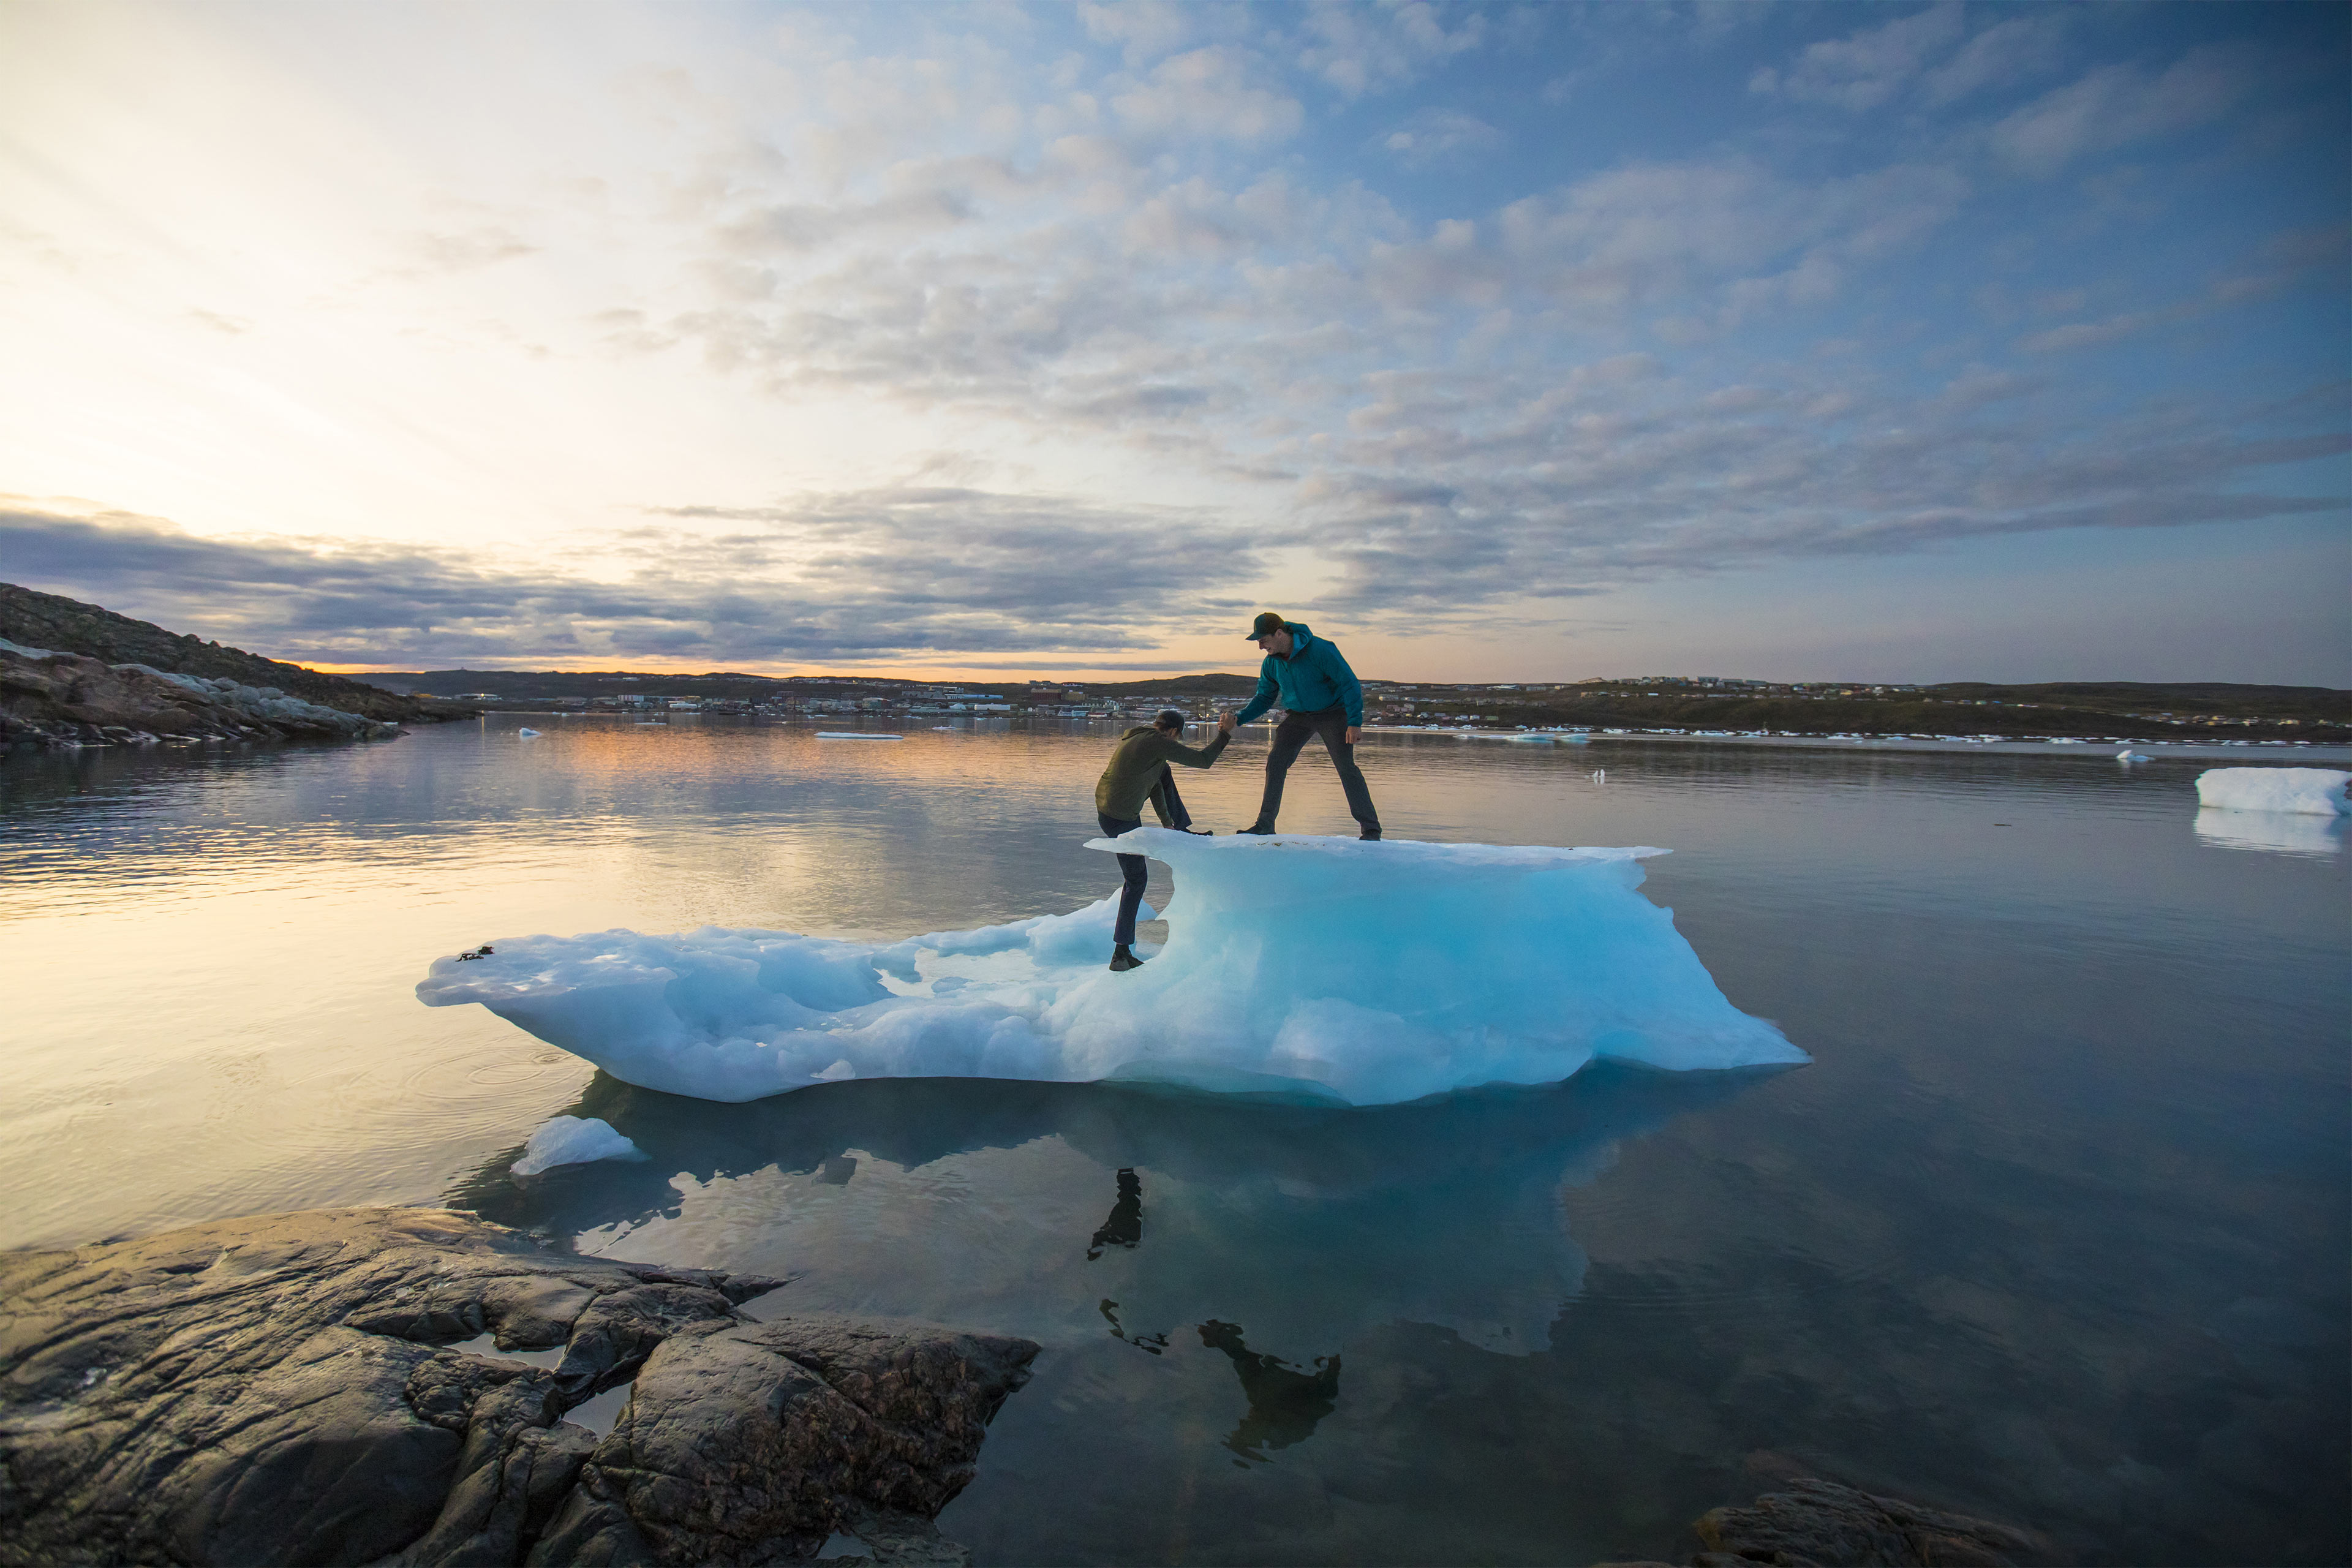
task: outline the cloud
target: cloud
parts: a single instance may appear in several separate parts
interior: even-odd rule
[[[772,508],[685,505],[656,510],[663,521],[583,540],[562,558],[613,569],[609,581],[536,564],[481,565],[469,552],[323,539],[197,537],[163,520],[115,512],[76,515],[26,503],[0,507],[0,550],[11,579],[275,657],[334,664],[590,658],[817,663],[948,651],[1150,650],[1164,637],[1229,621],[1238,605],[1215,585],[1255,571],[1253,542],[1231,527],[1178,509],[1104,510],[1058,499],[950,488],[902,487],[801,497]]]
[[[1199,22],[1194,6],[1173,0],[1080,0],[1076,14],[1088,37],[1096,41],[1120,45],[1129,68],[1139,68],[1176,49],[1192,37]]]
[[[1298,64],[1348,100],[1408,84],[1434,65],[1480,47],[1487,36],[1485,17],[1475,10],[1463,16],[1459,25],[1449,28],[1439,7],[1423,0],[1404,0],[1371,6],[1349,4],[1344,0],[1314,0],[1302,25]]]
[[[1303,107],[1294,99],[1264,82],[1258,62],[1245,50],[1218,44],[1162,60],[1141,83],[1113,97],[1112,103],[1126,129],[1146,137],[1187,138],[1254,143],[1284,141],[1297,132],[1303,120]]]
[[[2156,76],[2132,63],[2103,66],[2028,104],[1993,125],[1990,139],[1995,153],[2019,170],[2037,177],[2053,177],[2080,157],[2198,126],[2221,118],[2252,91],[2260,79],[2258,54],[2251,46],[2235,42],[2200,46]]]
[[[2269,298],[2294,289],[2314,278],[2340,293],[2347,267],[2352,264],[2352,224],[2333,224],[2281,232],[2267,240],[2230,271],[2214,278],[2201,294],[2150,308],[2117,313],[2098,321],[2073,322],[2021,337],[2013,346],[2021,353],[2040,354],[2105,345],[2155,328],[2198,319],[2233,305]],[[2077,289],[2053,297],[2046,304],[2056,310],[2072,310],[2083,300],[2084,291]]]
[[[1453,407],[1461,389],[1425,380],[1381,383],[1377,412],[1303,491],[1302,506],[1339,571],[1327,599],[1361,624],[1454,624],[1498,602],[1589,595],[1621,584],[1792,560],[1934,550],[1968,539],[2085,528],[2133,530],[2344,513],[2352,500],[2265,486],[2269,471],[2352,451],[2340,419],[2341,385],[2292,405],[2158,406],[2121,421],[2067,417],[2048,383],[1978,367],[1931,396],[1843,398],[1842,386],[1752,384],[1702,391],[1668,378],[1626,386],[1530,393],[1513,416],[1492,411],[1471,430]]]
[[[1818,102],[1858,111],[1884,105],[1921,72],[1924,62],[1957,39],[1963,30],[1962,6],[1955,0],[1948,0],[1923,11],[1853,33],[1844,38],[1817,42],[1808,47],[1785,73],[1766,67],[1750,79],[1751,92],[1780,93],[1801,101]]]
[[[1377,139],[1377,144],[1406,168],[1419,170],[1436,163],[1461,160],[1498,150],[1507,139],[1499,130],[1467,113],[1449,109],[1428,109],[1417,112],[1397,128]]]
[[[2055,67],[2070,17],[2066,11],[2056,10],[2042,15],[2012,17],[1979,32],[1940,66],[1924,74],[1924,95],[1930,104],[1943,106],[1984,90],[2004,87]]]

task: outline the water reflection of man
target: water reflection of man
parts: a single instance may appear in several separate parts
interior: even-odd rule
[[[1142,1193],[1139,1174],[1131,1168],[1120,1168],[1116,1173],[1118,1198],[1102,1226],[1094,1233],[1086,1257],[1091,1261],[1100,1257],[1107,1247],[1116,1247],[1131,1250],[1139,1245],[1142,1234]]]
[[[1204,769],[1213,765],[1230,742],[1234,721],[1230,713],[1220,717],[1218,733],[1204,748],[1187,747],[1179,738],[1185,722],[1183,714],[1171,710],[1160,712],[1151,725],[1131,728],[1120,738],[1098,782],[1096,794],[1100,829],[1112,838],[1140,826],[1142,806],[1148,799],[1162,826],[1190,831],[1191,819],[1175,787],[1171,763]],[[1148,865],[1141,855],[1118,856],[1124,880],[1114,933],[1114,951],[1108,968],[1122,973],[1141,964],[1132,952],[1137,916],[1148,878]]]

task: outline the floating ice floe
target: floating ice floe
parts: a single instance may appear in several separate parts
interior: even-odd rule
[[[526,1143],[523,1153],[509,1169],[516,1176],[531,1176],[558,1166],[615,1159],[643,1159],[635,1142],[603,1120],[558,1115],[533,1132]]]
[[[2129,763],[2148,762],[2152,760],[2147,754],[2126,749],[2117,752],[2116,758],[2118,762]]]
[[[538,730],[528,727],[518,728],[517,734],[518,739],[537,738],[541,734]]]
[[[1362,1105],[1398,1102],[1477,1085],[1557,1082],[1600,1057],[1678,1070],[1807,1061],[1773,1025],[1734,1009],[1664,910],[1640,896],[1641,859],[1664,850],[1372,842],[1296,835],[1211,838],[1152,827],[1087,847],[1150,856],[1173,867],[1179,887],[1167,944],[1137,972],[1108,971],[1115,899],[1055,916],[881,945],[719,927],[664,937],[627,931],[501,940],[482,961],[441,960],[416,990],[428,1005],[479,1003],[524,1029],[639,1086],[712,1100],[751,1100],[847,1077],[974,1077],[1063,1081],[1135,1079]]]
[[[823,740],[845,740],[898,741],[904,738],[897,733],[857,731],[818,731],[814,738]]]
[[[2200,806],[2237,810],[2332,816],[2352,815],[2352,805],[2347,805],[2347,789],[2352,774],[2341,770],[2305,768],[2259,768],[2237,767],[2207,770],[2198,776],[2197,787]]]

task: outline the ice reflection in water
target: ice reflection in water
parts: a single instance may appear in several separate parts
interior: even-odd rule
[[[1619,1145],[1685,1110],[1726,1100],[1780,1069],[1675,1075],[1603,1066],[1549,1089],[1496,1090],[1387,1109],[1327,1108],[1135,1088],[943,1080],[876,1080],[820,1087],[777,1100],[729,1106],[659,1095],[601,1076],[571,1113],[605,1119],[648,1154],[643,1164],[567,1167],[524,1186],[508,1180],[503,1152],[449,1194],[453,1204],[616,1254],[661,1260],[723,1253],[742,1268],[803,1277],[778,1302],[932,1317],[1065,1344],[1101,1337],[1108,1299],[1120,1336],[1138,1343],[1217,1322],[1245,1328],[1253,1352],[1306,1366],[1352,1335],[1398,1321],[1440,1326],[1486,1350],[1511,1355],[1538,1351],[1586,1267],[1560,1212],[1560,1190],[1605,1170]],[[921,1215],[920,1255],[886,1245],[910,1209]],[[838,1169],[855,1163],[858,1192],[853,1203],[818,1195]]]

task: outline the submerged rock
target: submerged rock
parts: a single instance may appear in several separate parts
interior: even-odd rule
[[[753,1563],[814,1554],[835,1531],[869,1542],[877,1561],[958,1561],[963,1554],[929,1523],[969,1480],[990,1418],[1027,1377],[1034,1342],[933,1330],[886,1330],[815,1315],[755,1323],[736,1310],[778,1280],[551,1254],[524,1235],[450,1211],[354,1208],[218,1222],[139,1240],[0,1259],[0,1563]],[[561,1418],[588,1397],[635,1380],[632,1395],[605,1437]],[[562,1349],[552,1368],[501,1353]],[[496,1352],[458,1346],[488,1334]]]
[[[1703,1568],[1759,1563],[1810,1568],[2000,1568],[2051,1561],[2051,1543],[2032,1532],[1973,1517],[1952,1514],[1825,1480],[1807,1477],[1791,1481],[1785,1490],[1764,1494],[1747,1506],[1717,1508],[1695,1521],[1696,1531],[1709,1550],[1693,1560]]]

